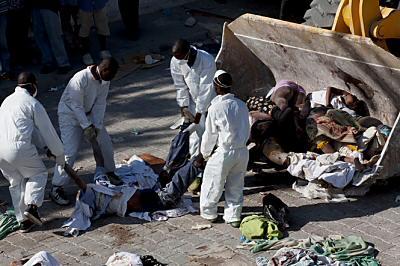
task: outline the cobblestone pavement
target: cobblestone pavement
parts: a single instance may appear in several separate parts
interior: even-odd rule
[[[49,251],[64,265],[103,265],[109,256],[118,251],[127,251],[143,255],[148,254],[152,255],[162,262],[172,265],[255,265],[256,256],[269,256],[268,251],[253,255],[249,251],[236,248],[239,243],[239,230],[221,223],[202,231],[190,230],[193,225],[206,223],[197,215],[188,215],[163,222],[144,223],[134,218],[111,217],[94,222],[92,229],[86,233],[76,238],[64,238],[60,227],[72,211],[72,206],[61,208],[50,202],[47,197],[41,212],[46,222],[43,227],[27,234],[13,233],[0,242],[0,265],[9,265],[11,261],[27,257],[41,250]],[[356,234],[373,243],[379,251],[378,257],[384,265],[397,265],[400,258],[400,208],[396,206],[394,200],[399,191],[397,185],[378,188],[363,198],[347,203],[326,203],[322,201],[312,201],[302,198],[290,188],[292,179],[281,173],[266,173],[262,175],[249,174],[246,179],[244,215],[261,212],[261,192],[271,192],[279,197],[290,206],[291,221],[289,235],[296,238],[302,238],[312,235],[326,236],[332,234]],[[176,132],[168,129],[177,117],[174,89],[169,75],[168,62],[154,68],[137,70],[129,75],[113,82],[106,119],[106,124],[114,142],[115,152],[117,162],[136,154],[147,152],[164,158],[169,146],[169,142]],[[182,23],[185,10],[177,8],[172,11],[181,15],[181,20],[173,15],[169,25],[158,18],[154,20],[151,16],[145,17],[144,32],[141,41],[129,48],[127,43],[124,50],[119,51],[119,56],[126,52],[151,51],[161,45],[153,35],[161,34],[167,44],[181,34],[165,32],[167,28]],[[89,148],[85,146],[77,165],[88,181],[95,166]],[[56,123],[55,110],[60,92],[42,94],[41,99],[48,109],[52,118]],[[177,26],[177,30],[189,35],[194,41],[204,38],[206,31],[204,27],[193,30]],[[2,179],[0,189],[0,200],[10,201],[6,183]],[[76,191],[76,187],[72,185],[66,189],[72,200]],[[194,205],[198,207],[198,197],[193,197]],[[132,134],[132,131],[140,131],[140,135]],[[50,176],[52,163],[46,162],[49,166]],[[220,25],[222,21],[217,21],[215,25]],[[150,47],[145,51],[146,44]]]

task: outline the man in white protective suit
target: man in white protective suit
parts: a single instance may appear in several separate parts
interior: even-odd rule
[[[171,75],[177,92],[176,99],[181,111],[182,116],[193,122],[193,126],[187,129],[192,132],[189,143],[190,147],[190,153],[191,157],[196,156],[199,152],[199,147],[204,130],[204,126],[206,114],[211,101],[216,95],[213,86],[213,78],[216,70],[216,66],[214,57],[205,51],[196,48],[190,45],[188,41],[180,39],[176,41],[172,49],[173,56],[170,63]]]
[[[21,231],[28,232],[34,224],[41,225],[42,222],[38,212],[38,208],[43,202],[48,173],[46,168],[38,154],[37,148],[47,148],[48,154],[52,154],[56,157],[56,161],[62,168],[65,164],[63,146],[44,108],[40,102],[34,98],[37,93],[37,83],[36,78],[32,73],[26,72],[22,72],[18,78],[18,84],[14,93],[7,97],[3,102],[0,108],[0,124],[2,128],[2,132],[0,135],[0,168],[4,176],[10,183],[9,189],[17,220],[21,223]]]
[[[110,81],[115,77],[119,67],[118,62],[113,58],[103,59],[99,65],[92,65],[76,73],[69,82],[63,93],[58,106],[58,116],[62,142],[64,146],[66,162],[72,167],[77,157],[84,136],[90,142],[97,140],[104,158],[105,170],[111,174],[115,169],[114,154],[111,139],[103,124],[106,107],[106,101],[110,85]],[[52,188],[50,194],[51,199],[56,203],[60,205],[67,205],[69,202],[64,193],[63,187],[71,180],[60,165],[56,165],[52,182]]]
[[[231,93],[232,80],[231,75],[222,70],[218,70],[215,75],[214,84],[217,95],[212,101],[208,111],[208,115],[206,119],[205,128],[201,145],[201,153],[206,160],[208,159],[203,176],[203,182],[201,187],[200,202],[200,213],[202,217],[212,222],[216,221],[218,216],[217,211],[217,205],[225,187],[225,206],[223,219],[233,227],[239,227],[240,224],[243,199],[244,178],[246,171],[249,157],[249,153],[246,144],[250,134],[249,113],[246,104]]]

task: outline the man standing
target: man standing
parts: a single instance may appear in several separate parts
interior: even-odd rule
[[[217,205],[225,187],[225,207],[223,219],[233,227],[239,227],[243,200],[244,177],[246,172],[249,157],[249,153],[246,144],[250,134],[249,113],[246,104],[230,93],[232,84],[232,79],[230,75],[224,71],[218,70],[215,75],[214,84],[217,95],[212,101],[208,111],[201,147],[201,153],[205,159],[209,158],[205,168],[201,189],[200,200],[200,213],[202,217],[212,222],[217,219]]]
[[[62,167],[64,166],[64,153],[62,144],[43,106],[34,98],[37,93],[37,84],[35,76],[32,73],[24,72],[18,76],[18,85],[13,93],[5,99],[0,108],[0,123],[2,126],[2,132],[0,135],[0,168],[10,185],[9,189],[14,207],[17,220],[21,223],[21,229],[28,231],[34,224],[41,225],[42,223],[37,208],[42,205],[48,173],[46,168],[38,154],[37,147],[42,148],[46,145],[56,158],[56,162]]]
[[[92,65],[94,61],[90,53],[90,36],[91,28],[95,25],[97,36],[98,41],[100,48],[100,55],[102,59],[110,58],[111,54],[107,48],[107,37],[110,36],[110,31],[108,23],[108,19],[106,9],[106,5],[109,0],[79,0],[79,16],[80,24],[79,36],[81,39],[82,47],[83,51],[83,55],[82,59],[84,64],[88,65]]]
[[[195,131],[191,134],[190,141],[190,155],[193,157],[199,153],[199,147],[204,130],[204,126],[206,113],[211,101],[215,96],[215,92],[212,81],[216,70],[215,58],[204,50],[197,49],[189,44],[186,40],[177,40],[172,49],[173,56],[170,65],[171,73],[177,93],[177,102],[181,110],[182,116],[190,116],[196,126]]]
[[[59,74],[67,74],[71,69],[68,57],[65,48],[62,36],[61,22],[58,14],[60,5],[59,1],[53,0],[37,0],[35,1],[31,1],[30,5],[32,6],[32,20],[34,36],[42,55],[42,65],[41,74],[47,74],[56,70],[54,67],[54,58],[57,64]]]
[[[110,172],[114,171],[115,167],[113,149],[111,139],[103,124],[106,107],[106,101],[110,85],[110,81],[115,77],[119,67],[118,63],[114,58],[105,59],[98,65],[93,65],[75,74],[66,87],[60,100],[58,107],[58,114],[60,131],[65,151],[66,161],[70,166],[74,165],[83,137],[90,141],[97,140],[104,158],[105,169]],[[51,199],[58,204],[63,205],[69,204],[69,201],[65,198],[62,186],[64,186],[69,180],[68,176],[61,165],[56,165],[52,182],[53,186],[50,195]]]

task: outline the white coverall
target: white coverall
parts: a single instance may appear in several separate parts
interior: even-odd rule
[[[111,139],[103,124],[104,116],[106,108],[106,101],[110,85],[110,81],[105,81],[95,80],[90,70],[90,66],[75,74],[69,82],[63,93],[58,106],[58,113],[59,125],[61,133],[61,139],[64,145],[66,163],[72,167],[77,157],[83,138],[83,130],[92,124],[98,129],[100,129],[97,139],[103,155],[106,171],[114,171],[115,167],[113,149]],[[69,182],[69,177],[61,167],[56,165],[52,182],[53,186],[63,186]]]
[[[56,157],[60,156],[64,156],[63,146],[44,108],[39,101],[34,98],[24,88],[16,87],[15,92],[5,99],[0,108],[0,124],[2,128],[2,132],[0,135],[0,168],[4,176],[10,183],[9,189],[15,211],[16,217],[19,222],[25,220],[23,213],[29,204],[33,204],[39,207],[42,205],[48,173],[46,168],[39,156],[36,146],[43,144],[42,149],[46,145]],[[42,142],[34,143],[36,139],[40,139]]]
[[[212,99],[216,96],[213,84],[213,80],[216,70],[216,66],[214,57],[205,51],[191,47],[193,49],[197,49],[197,55],[194,63],[192,67],[186,64],[180,65],[178,60],[173,56],[170,63],[171,76],[172,76],[177,93],[176,99],[179,107],[183,107],[187,106],[192,114],[201,113],[202,116],[196,131],[191,134],[189,142],[190,148],[190,153],[192,157],[198,154],[199,150],[199,147],[204,130],[205,118],[207,111]]]
[[[201,152],[206,160],[211,154],[204,171],[200,198],[200,212],[202,217],[206,219],[213,219],[217,217],[217,206],[225,186],[225,200],[224,219],[227,223],[240,221],[243,199],[244,178],[246,171],[249,158],[249,153],[246,146],[250,133],[249,114],[248,109],[245,103],[238,99],[232,94],[218,95],[212,102],[206,119],[205,130],[201,145]],[[212,155],[211,153],[216,145],[218,147]]]

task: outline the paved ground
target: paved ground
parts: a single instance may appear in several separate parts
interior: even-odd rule
[[[191,230],[192,225],[204,223],[198,215],[189,215],[164,222],[144,223],[137,219],[112,217],[94,222],[92,230],[76,238],[63,238],[60,226],[72,212],[72,206],[61,208],[53,204],[47,198],[41,211],[47,223],[39,230],[28,234],[15,233],[0,242],[0,265],[9,265],[10,261],[29,256],[41,250],[48,250],[64,265],[100,265],[105,263],[107,259],[113,252],[122,251],[153,255],[162,262],[174,265],[255,265],[255,257],[272,255],[268,253],[252,254],[248,251],[235,248],[239,243],[239,231],[224,224],[216,224],[210,229],[199,231]],[[261,192],[269,191],[278,196],[290,206],[291,226],[288,234],[292,237],[302,238],[312,235],[325,236],[331,234],[356,234],[375,244],[379,252],[378,257],[384,265],[397,265],[400,258],[400,208],[395,205],[394,199],[400,192],[396,183],[391,186],[377,188],[365,197],[352,202],[331,204],[320,201],[312,201],[301,198],[289,187],[293,180],[283,174],[272,173],[257,175],[249,173],[246,179],[244,215],[261,211]],[[168,128],[177,117],[174,88],[170,79],[167,60],[157,67],[150,69],[139,69],[129,74],[129,65],[123,66],[124,75],[112,84],[106,119],[106,124],[114,143],[117,163],[134,154],[148,152],[160,157],[165,157],[171,138],[177,133]],[[193,28],[183,28],[183,22],[187,16],[184,8],[180,7],[167,12],[163,12],[143,17],[141,41],[135,42],[125,41],[118,35],[114,36],[111,42],[114,54],[121,60],[128,62],[129,57],[139,53],[156,52],[168,55],[166,48],[178,36],[188,36],[195,41],[207,42],[207,32],[219,35],[223,20],[198,17],[199,23]],[[61,92],[47,92],[48,87],[64,83],[67,77],[52,75],[41,78],[42,92],[40,98],[47,108],[54,122],[56,123],[55,109]],[[251,10],[266,13],[276,10],[275,6],[259,8],[256,1],[247,1],[245,9],[215,4],[213,1],[199,1],[205,10],[233,16]],[[83,169],[79,171],[88,180],[95,164],[86,145],[77,166]],[[7,185],[1,178],[0,200],[9,200]],[[3,82],[0,86],[4,95],[12,84]],[[72,200],[76,191],[76,187],[72,185],[67,189]],[[46,162],[49,167],[50,177],[52,172],[52,162]],[[121,25],[117,23],[113,27],[117,33]],[[140,135],[131,134],[133,130],[140,131]],[[192,199],[198,207],[198,197]]]

